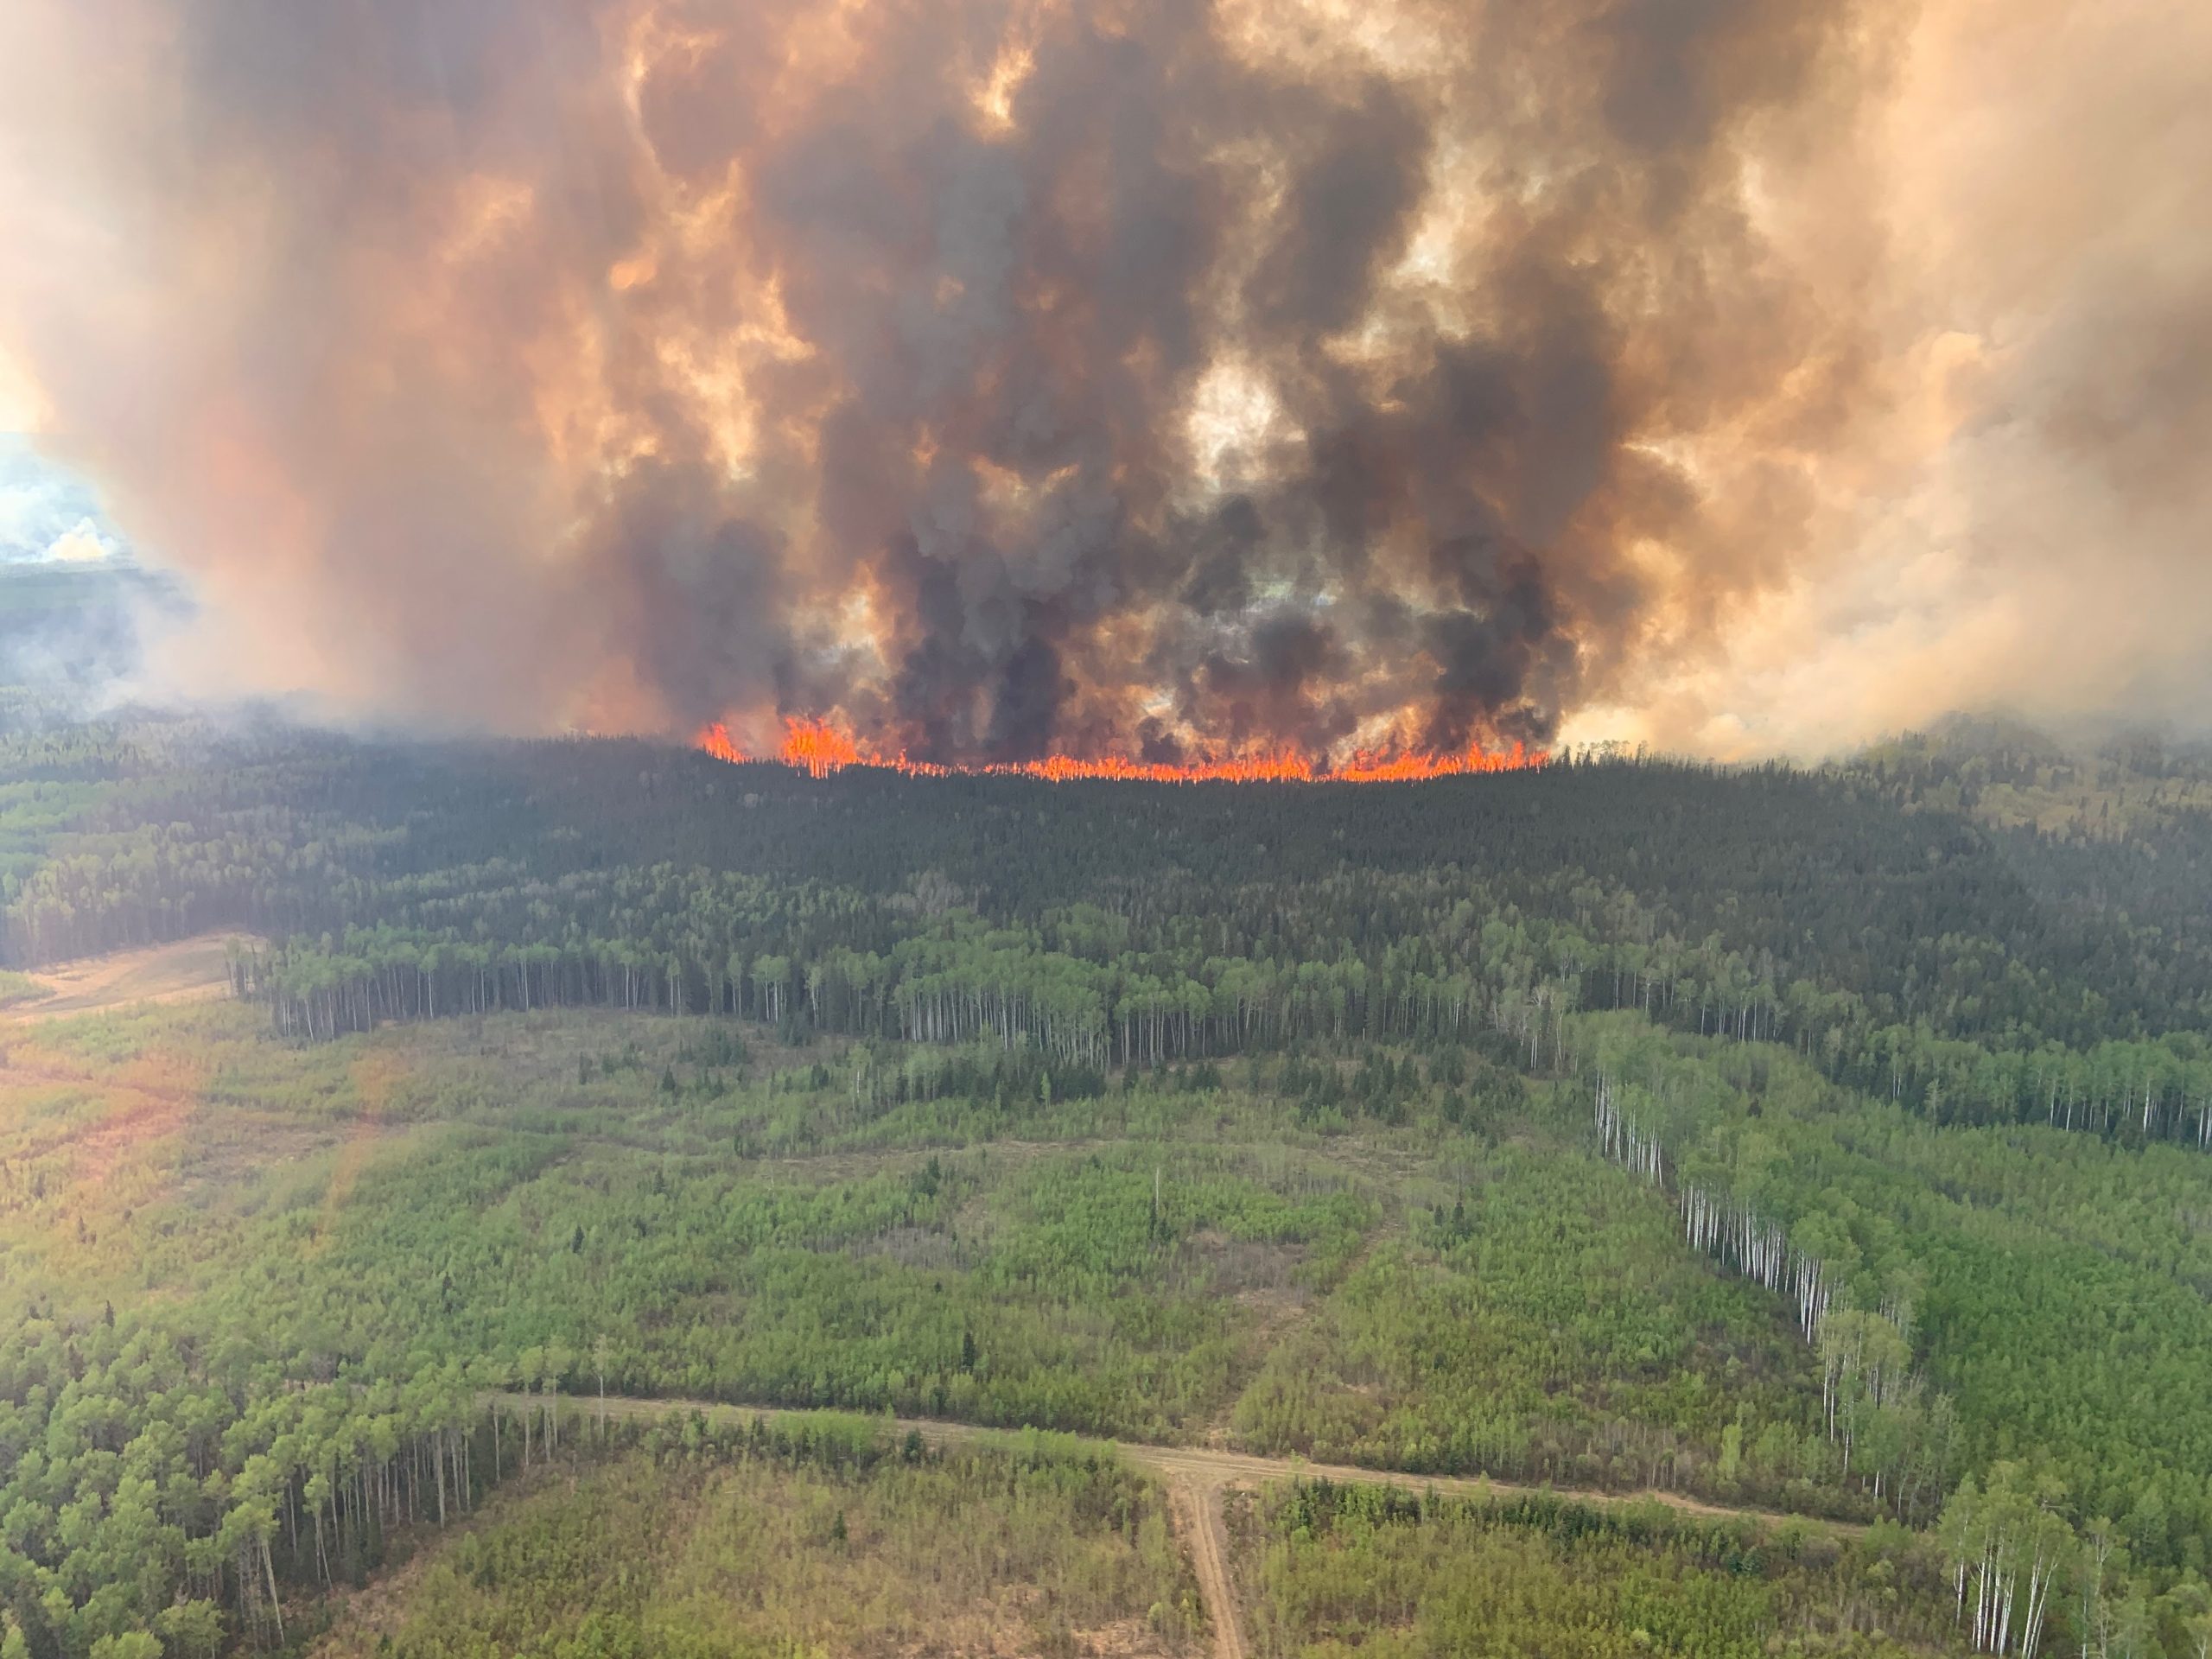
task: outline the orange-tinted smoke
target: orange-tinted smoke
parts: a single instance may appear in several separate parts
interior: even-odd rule
[[[1530,0],[1524,6],[1258,4],[1252,0],[13,0],[0,8],[0,384],[27,387],[41,448],[92,480],[122,534],[191,579],[201,619],[156,689],[314,698],[317,709],[447,728],[690,734],[709,720],[828,715],[857,753],[958,766],[1166,766],[1288,753],[1278,770],[1395,777],[1430,760],[1628,735],[1728,753],[1829,744],[2004,695],[2201,722],[2211,707],[2212,169],[2201,165],[2212,10],[2133,0]]]
[[[1551,737],[1668,607],[1668,572],[1689,573],[1697,617],[1765,573],[1744,550],[1789,543],[1787,523],[1712,536],[1705,501],[1790,503],[1787,476],[1747,491],[1707,456],[1785,426],[1796,444],[1821,435],[1796,387],[1849,387],[1853,342],[1745,211],[1746,190],[1788,191],[1745,153],[1851,99],[1865,53],[1853,32],[1807,25],[1799,0],[1682,8],[1657,0],[1551,0],[1493,18],[1388,0],[1357,30],[1234,0],[939,0],[875,8],[830,0],[395,0],[340,8],[241,0],[16,0],[0,29],[0,356],[18,353],[130,535],[190,568],[253,638],[219,658],[229,680],[272,671],[352,707],[456,724],[689,733],[712,718],[832,712],[856,752],[944,766],[1386,772]],[[852,763],[824,734],[801,764]]]

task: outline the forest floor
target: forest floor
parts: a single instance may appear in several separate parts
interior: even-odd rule
[[[50,994],[35,1002],[0,1013],[0,1021],[27,1023],[138,1004],[188,1002],[222,996],[229,988],[227,947],[230,941],[246,938],[232,931],[202,935],[170,944],[84,958],[39,969],[27,976],[48,988]]]
[[[1864,1533],[1859,1524],[1711,1503],[1660,1490],[1614,1493],[1497,1481],[1485,1477],[1441,1476],[1251,1455],[1217,1449],[1116,1441],[1112,1446],[1128,1464],[1160,1476],[1166,1483],[1215,1637],[1215,1659],[1244,1659],[1244,1618],[1229,1560],[1224,1507],[1224,1493],[1293,1478],[1380,1486],[1478,1499],[1540,1493],[1586,1505],[1612,1508],[1655,1503],[1678,1513],[1720,1520],[1745,1519],[1770,1527],[1791,1525],[1837,1536]],[[650,1418],[696,1410],[711,1421],[804,1417],[813,1414],[794,1408],[746,1406],[710,1401],[582,1395],[563,1400],[588,1418],[603,1410],[608,1418]],[[925,1418],[887,1417],[880,1420],[893,1434],[916,1433],[931,1446],[990,1446],[1022,1431]],[[515,1393],[494,1393],[488,1402],[520,1413],[542,1407],[542,1397]]]

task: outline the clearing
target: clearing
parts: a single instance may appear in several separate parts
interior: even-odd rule
[[[1770,1528],[1792,1524],[1832,1535],[1855,1535],[1865,1529],[1857,1524],[1701,1502],[1658,1489],[1623,1494],[1535,1486],[1477,1477],[1438,1476],[1249,1455],[1211,1449],[1116,1441],[1113,1447],[1131,1465],[1165,1478],[1212,1629],[1216,1659],[1245,1659],[1244,1618],[1228,1557],[1224,1493],[1293,1478],[1394,1487],[1403,1491],[1489,1499],[1541,1491],[1562,1499],[1607,1509],[1655,1503],[1678,1513],[1718,1519],[1740,1519]],[[709,1419],[804,1417],[810,1413],[701,1400],[572,1395],[562,1401],[582,1416],[649,1417],[695,1410]],[[929,1419],[887,1416],[880,1421],[895,1435],[911,1431],[937,1446],[1001,1444],[1022,1431]],[[520,1414],[543,1407],[539,1396],[494,1391],[486,1401],[504,1409]]]
[[[48,988],[51,994],[35,1002],[0,1014],[0,1019],[24,1024],[142,1003],[176,1003],[211,999],[228,993],[227,946],[234,940],[258,946],[263,941],[226,930],[168,944],[77,960],[33,971],[27,976]]]

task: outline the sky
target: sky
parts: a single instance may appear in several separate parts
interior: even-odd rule
[[[0,563],[96,562],[123,556],[127,550],[118,534],[105,521],[93,493],[85,482],[43,459],[28,436],[0,433]]]
[[[339,9],[260,0],[18,0],[0,15],[0,558],[81,557],[132,546],[183,573],[204,603],[154,654],[152,688],[294,696],[320,712],[443,728],[771,733],[786,718],[823,719],[874,751],[954,763],[1109,754],[1169,763],[1283,749],[1330,760],[1614,739],[1727,758],[1827,753],[1961,709],[2203,727],[2212,675],[2212,7],[2059,0],[1528,0],[1527,3],[920,0],[900,8],[780,0],[401,0]]]

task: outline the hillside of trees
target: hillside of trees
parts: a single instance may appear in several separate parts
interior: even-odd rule
[[[609,1395],[918,1415],[1627,1493],[1648,1488],[1877,1529],[1842,1556],[1662,1530],[1585,1535],[1581,1520],[1364,1510],[1329,1492],[1262,1496],[1235,1538],[1260,1650],[1526,1650],[1529,1628],[1583,1630],[1581,1650],[2199,1654],[2212,1522],[2212,765],[2143,741],[2077,752],[2006,727],[1957,725],[1813,772],[1572,756],[1541,771],[1403,785],[1162,785],[792,772],[626,741],[430,745],[130,713],[87,725],[16,698],[0,735],[0,900],[11,997],[57,961],[228,930],[229,998],[0,1029],[0,1653],[115,1659],[350,1642],[342,1592],[420,1549],[450,1565],[384,1638],[417,1654],[535,1649],[561,1611],[575,1520],[527,1493],[467,1558],[449,1541]],[[791,1475],[605,1446],[588,1472],[590,1513],[669,1504],[757,1540],[768,1513],[902,1514],[976,1471],[874,1473],[833,1499]],[[1135,1618],[1166,1653],[1196,1640],[1156,1537],[1131,1573],[1046,1634]],[[709,1557],[636,1563],[607,1637],[676,1651],[664,1586],[725,1581]],[[1098,1548],[1081,1491],[1053,1476],[1033,1544],[1071,1573]],[[772,1621],[683,1630],[702,1653],[786,1639]]]

